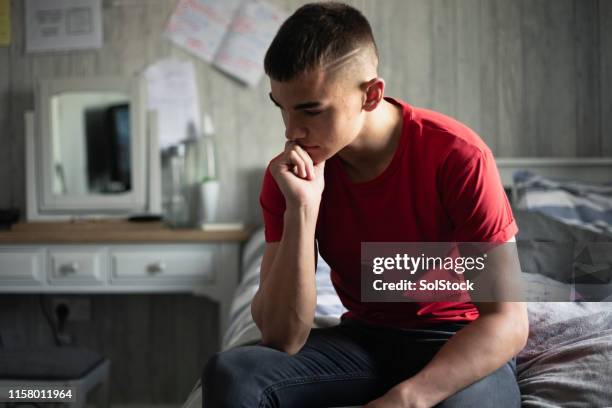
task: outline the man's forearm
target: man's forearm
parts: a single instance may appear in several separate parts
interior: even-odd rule
[[[307,337],[312,325],[316,303],[316,297],[314,249],[314,240],[317,212],[311,209],[287,209],[284,218],[283,238],[280,243],[274,260],[264,280],[262,281],[255,300],[253,314],[262,333],[262,342],[290,353],[297,352]]]
[[[518,318],[516,314],[502,313],[484,314],[459,331],[445,344],[428,364],[416,375],[398,385],[410,403],[406,406],[433,406],[454,394],[458,391],[491,373],[500,367],[518,353],[524,346],[527,338],[528,326],[526,319]]]

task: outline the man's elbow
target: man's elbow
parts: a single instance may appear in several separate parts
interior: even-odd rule
[[[520,343],[519,351],[523,350],[524,347],[526,347],[528,341],[529,333],[529,324],[527,318],[523,326],[522,335],[521,335],[519,343]]]
[[[523,302],[503,302],[495,304],[482,304],[480,310],[482,316],[489,315],[495,320],[498,328],[502,328],[503,338],[504,343],[512,355],[516,355],[526,346],[529,334],[529,322],[526,304]]]
[[[265,325],[261,328],[262,336],[262,345],[273,348],[291,355],[293,355],[299,352],[306,342],[311,330],[311,326],[300,324],[283,324],[282,326],[272,325]]]
[[[513,316],[512,315],[513,331],[515,335],[516,353],[520,352],[527,344],[528,339],[529,335],[529,322],[526,307],[522,308],[521,312]]]
[[[295,355],[301,350],[304,345],[306,341],[305,339],[279,339],[263,337],[262,340],[262,345],[268,347],[287,353],[289,355]]]

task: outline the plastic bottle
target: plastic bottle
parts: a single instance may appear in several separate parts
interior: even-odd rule
[[[190,223],[189,210],[189,204],[185,193],[186,185],[186,148],[185,144],[181,143],[171,147],[165,152],[165,168],[167,173],[165,175],[165,185],[166,197],[164,205],[165,218],[168,225],[175,227],[188,227]]]

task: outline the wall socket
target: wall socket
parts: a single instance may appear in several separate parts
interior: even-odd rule
[[[51,313],[53,320],[57,322],[56,307],[61,304],[64,304],[68,307],[69,313],[67,317],[67,322],[87,322],[91,320],[91,302],[89,298],[85,296],[78,296],[53,296],[51,299]]]

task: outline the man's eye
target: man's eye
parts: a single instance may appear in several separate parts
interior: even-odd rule
[[[323,112],[321,111],[312,111],[306,110],[304,111],[303,111],[306,115],[311,116],[315,116]]]

